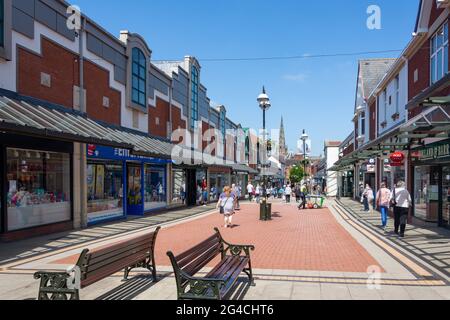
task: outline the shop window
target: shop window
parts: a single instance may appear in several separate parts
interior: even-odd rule
[[[186,175],[183,169],[173,169],[172,174],[172,204],[185,204],[186,198]]]
[[[366,132],[366,121],[365,112],[364,112],[362,113],[361,114],[360,124],[361,128],[361,135],[364,136]]]
[[[443,167],[443,186],[442,184],[443,190],[443,207],[442,224],[447,227],[450,227],[450,166],[445,166],[447,167]]]
[[[100,220],[109,219],[122,216],[124,215],[123,204],[123,167],[120,162],[102,163],[89,162],[87,166],[87,180],[88,202],[88,223],[93,223]]]
[[[163,208],[166,206],[166,191],[165,172],[164,168],[153,168],[149,166],[145,166],[145,211],[154,209]]]
[[[138,206],[142,205],[142,184],[141,175],[142,171],[141,166],[128,165],[127,168],[128,173],[128,177],[127,202],[128,206]]]
[[[13,231],[33,227],[68,221],[71,221],[71,198],[70,154],[49,152],[34,150],[17,149],[7,148],[7,185],[8,190],[7,199],[7,207],[8,231]]]
[[[449,43],[448,38],[448,23],[445,23],[438,31],[431,40],[431,80],[433,84],[441,79],[449,72],[448,67],[448,47]]]
[[[191,74],[192,78],[191,97],[191,127],[192,129],[196,128],[196,124],[198,120],[198,116],[199,98],[199,75],[198,70],[194,65],[192,68]]]
[[[146,72],[147,74],[146,60],[145,56],[141,50],[137,48],[133,48],[132,53],[132,101],[137,104],[141,106],[146,107],[146,78],[147,80]]]

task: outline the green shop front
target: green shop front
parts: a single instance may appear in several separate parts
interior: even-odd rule
[[[429,144],[422,148],[412,150],[413,179],[413,190],[412,194],[414,205],[414,216],[419,219],[429,222],[437,223],[441,227],[450,229],[450,140],[445,140]]]

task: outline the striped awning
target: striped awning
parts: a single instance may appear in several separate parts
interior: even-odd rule
[[[158,158],[170,159],[173,146],[169,141],[153,137],[137,131],[117,126],[113,126],[88,118],[86,114],[59,106],[46,103],[32,98],[22,97],[14,93],[9,93],[8,95],[0,94],[0,131],[29,135],[58,140],[91,144],[95,144],[126,149],[130,149],[133,154]]]

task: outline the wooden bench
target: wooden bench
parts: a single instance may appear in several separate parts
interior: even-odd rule
[[[191,300],[195,299],[208,300],[223,300],[233,287],[242,272],[246,273],[249,278],[250,285],[254,286],[250,254],[256,248],[251,245],[233,245],[224,241],[218,229],[215,227],[215,235],[211,237],[187,251],[176,256],[171,252],[167,253],[171,261],[174,270],[179,300]],[[198,273],[220,254],[221,260],[205,277],[194,277]]]
[[[127,280],[131,270],[135,268],[144,268],[148,270],[152,273],[153,281],[157,282],[154,254],[155,243],[160,227],[158,227],[154,232],[127,240],[91,251],[87,249],[83,251],[79,257],[77,264],[69,269],[65,272],[48,272],[42,271],[34,274],[34,279],[40,279],[40,286],[38,300],[79,300],[79,290],[87,287],[116,273],[124,270],[124,280]]]

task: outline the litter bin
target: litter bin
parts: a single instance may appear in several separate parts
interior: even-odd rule
[[[272,204],[270,203],[262,202],[260,205],[260,220],[263,221],[267,221],[272,220]]]

